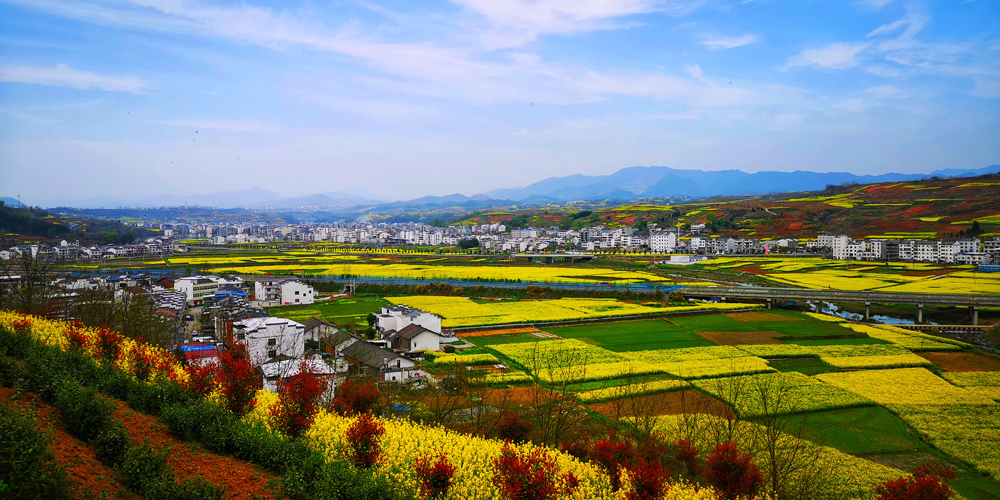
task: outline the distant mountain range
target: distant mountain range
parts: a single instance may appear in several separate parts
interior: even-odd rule
[[[707,171],[683,170],[657,166],[624,168],[610,175],[551,177],[524,187],[496,189],[472,196],[460,194],[421,197],[406,201],[389,201],[367,192],[322,192],[306,196],[286,197],[259,187],[242,190],[187,196],[163,195],[133,200],[96,197],[84,200],[23,200],[26,205],[49,207],[102,208],[131,207],[201,206],[220,208],[272,209],[279,210],[325,208],[378,210],[417,207],[461,206],[470,209],[511,204],[536,204],[583,200],[621,199],[630,200],[641,198],[674,197],[698,198],[723,195],[754,195],[821,190],[832,184],[912,181],[934,177],[972,177],[1000,172],[1000,164],[978,169],[944,169],[925,174],[904,174],[860,175],[844,172],[821,173],[805,171],[784,172],[768,171],[749,173],[738,170]],[[10,198],[1,198],[11,205]]]

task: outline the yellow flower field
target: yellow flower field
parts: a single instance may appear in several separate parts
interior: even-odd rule
[[[515,384],[529,382],[533,381],[533,377],[522,371],[513,370],[502,373],[492,373],[481,376],[470,378],[470,383],[474,385],[509,384]]]
[[[839,317],[826,314],[820,314],[809,312],[804,312],[803,314],[818,320],[826,322],[841,323],[847,321],[844,319]]]
[[[466,297],[424,296],[406,296],[404,297],[386,297],[391,303],[409,306],[441,316],[443,327],[458,327],[574,320],[580,319],[666,313],[696,310],[726,310],[752,308],[760,306],[735,303],[695,303],[685,306],[651,307],[623,302],[613,299],[596,299],[564,298],[556,300],[525,300],[513,302],[498,302],[478,303]]]
[[[989,474],[996,478],[1000,478],[1000,405],[980,406],[954,405],[950,406],[934,405],[921,405],[917,406],[890,406],[891,410],[896,413],[908,424],[929,440],[932,444],[948,454],[972,464],[979,470]]]
[[[502,344],[492,345],[491,348],[530,370],[540,379],[547,382],[601,380],[618,378],[630,375],[640,375],[662,373],[662,368],[626,358],[621,354],[574,339],[561,339],[544,341]]]
[[[854,392],[883,405],[968,405],[997,406],[994,401],[953,385],[923,368],[899,368],[895,369],[827,373],[815,375],[819,380]]]
[[[441,365],[467,365],[494,364],[501,363],[493,354],[471,354],[467,355],[455,354],[450,354],[436,355],[433,360],[434,364]]]
[[[652,350],[620,353],[623,357],[641,362],[658,370],[687,380],[710,377],[768,372],[774,371],[765,360],[748,354],[732,346],[711,346],[674,349]]]
[[[989,399],[1000,401],[1000,372],[994,371],[990,372],[945,372],[940,375],[953,384],[964,388],[969,391]]]
[[[667,392],[683,389],[690,386],[688,382],[681,380],[671,380],[660,380],[607,388],[578,392],[574,394],[579,401],[586,404],[594,403],[626,397]]]
[[[764,411],[763,401],[759,397],[762,391],[774,394],[781,393],[780,401],[770,401],[768,411],[778,413],[795,413],[875,405],[872,401],[855,393],[824,383],[798,372],[768,373],[715,379],[695,380],[692,384],[732,405],[741,417],[748,418],[762,415]]]
[[[849,323],[845,323],[841,326],[865,334],[872,338],[881,339],[906,348],[912,351],[952,351],[961,350],[971,346],[965,343],[941,337],[937,337],[888,325],[868,325]]]

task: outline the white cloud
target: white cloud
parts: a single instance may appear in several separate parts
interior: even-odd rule
[[[855,5],[867,10],[879,10],[889,4],[893,0],[856,0]]]
[[[856,60],[856,56],[868,46],[864,43],[833,43],[823,48],[805,50],[800,54],[791,58],[785,67],[808,66],[813,66],[832,69],[847,69],[858,65],[860,63]]]
[[[739,36],[729,37],[706,36],[704,40],[698,43],[705,46],[711,50],[730,49],[743,46],[757,42],[760,38],[756,35],[750,34]]]
[[[805,117],[805,114],[795,113],[787,113],[774,116],[765,124],[765,129],[777,132],[792,132],[798,129],[803,122]]]
[[[58,64],[52,67],[10,66],[0,66],[0,81],[15,82],[86,89],[92,88],[109,91],[136,93],[148,87],[142,79],[131,75],[119,76],[109,76],[71,68],[64,64]]]

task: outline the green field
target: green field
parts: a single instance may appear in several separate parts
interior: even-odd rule
[[[716,344],[687,329],[660,319],[655,320],[629,321],[547,328],[546,331],[564,338],[572,338],[599,345],[607,349],[619,352],[709,346]]]
[[[758,321],[740,322],[722,314],[682,317],[670,319],[680,327],[693,332],[736,332],[773,331],[789,337],[841,337],[855,335],[834,323],[821,321],[796,312],[786,311],[761,311],[766,314],[784,317],[787,321]]]
[[[835,448],[846,453],[857,454],[903,452],[929,449],[915,434],[907,432],[907,426],[901,419],[880,406],[865,407],[815,412],[794,416],[789,423],[795,426],[805,424],[805,437],[814,442]]]
[[[811,357],[797,358],[789,358],[769,360],[768,363],[771,367],[783,372],[797,372],[809,375],[813,375],[837,370],[837,368],[822,361],[816,356]]]
[[[381,307],[390,305],[387,301],[376,297],[352,297],[347,299],[324,301],[309,305],[293,306],[281,306],[268,308],[269,314],[276,317],[288,318],[298,322],[302,322],[312,317],[316,317],[338,325],[343,325],[348,322],[357,325],[367,325],[367,317],[369,313],[381,311]]]

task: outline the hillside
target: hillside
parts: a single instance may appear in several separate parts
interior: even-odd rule
[[[614,206],[600,206],[577,204],[504,212],[473,213],[462,223],[473,224],[504,222],[515,226],[576,228],[599,223],[611,227],[633,227],[645,230],[650,222],[669,226],[705,223],[715,235],[762,238],[785,237],[812,238],[823,232],[846,233],[854,237],[918,238],[955,237],[966,234],[977,220],[983,233],[1000,232],[1000,176],[995,174],[971,178],[931,179],[918,181],[832,186],[823,191],[709,200],[699,203],[672,205],[642,203]]]

